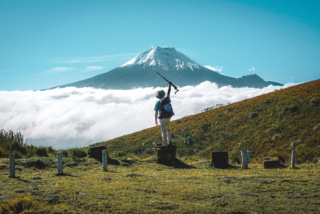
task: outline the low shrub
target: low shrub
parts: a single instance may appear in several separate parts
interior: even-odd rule
[[[86,162],[86,159],[84,158],[72,157],[71,159],[76,162]]]
[[[280,162],[280,163],[284,164],[285,162],[289,161],[290,157],[291,156],[287,153],[285,152],[281,152],[283,153],[278,154],[278,158]]]
[[[226,111],[228,113],[233,111],[233,107],[228,107]]]
[[[141,146],[137,146],[139,147],[136,147],[133,149],[133,153],[137,155],[139,155],[143,153],[144,153],[145,148]]]
[[[147,150],[146,148],[144,152],[149,155],[151,155],[155,154],[155,149],[153,148],[147,148]]]
[[[21,152],[22,154],[26,154],[26,149],[22,146],[24,145],[22,145],[17,142],[13,142],[13,144],[11,146],[11,150],[13,150]]]
[[[20,152],[22,155],[26,155],[27,153],[27,148],[25,146],[20,148]]]
[[[264,155],[262,154],[260,154],[256,156],[251,158],[249,156],[249,161],[255,164],[263,164]]]
[[[297,163],[310,162],[317,162],[317,158],[320,157],[320,148],[315,149],[315,148],[304,147],[300,149],[296,152],[296,161]]]
[[[50,145],[48,148],[48,152],[51,154],[55,154],[56,152]]]
[[[48,157],[48,155],[47,151],[45,147],[39,147],[36,152],[36,155],[40,157]]]
[[[23,166],[28,168],[33,167],[37,168],[38,169],[43,169],[47,167],[47,166],[43,161],[39,160],[28,160],[26,161],[21,163],[22,166],[23,164]]]
[[[209,123],[205,123],[200,126],[200,130],[204,132],[208,131],[208,130],[211,126],[211,124]]]
[[[119,151],[115,153],[115,157],[117,158],[122,157],[127,155],[123,152],[121,151],[120,151]]]
[[[37,150],[38,148],[33,146],[32,144],[28,149],[27,151],[27,155],[28,157],[32,157],[36,155],[37,154]]]
[[[69,154],[67,150],[62,150],[62,156],[65,157],[69,157]]]
[[[313,105],[320,105],[320,98],[314,98],[310,100],[310,103]]]
[[[69,150],[69,156],[72,157],[82,158],[87,156],[87,152],[84,151],[84,150],[77,148]]]
[[[229,160],[231,164],[235,164],[235,163],[239,164],[241,163],[240,159],[241,161],[241,156],[240,152],[233,152],[228,155],[229,156]]]
[[[23,157],[20,151],[15,151],[15,149],[12,153],[16,154],[15,155],[15,159],[21,159]]]
[[[4,158],[4,155],[5,151],[1,148],[0,149],[0,158]]]
[[[299,106],[296,104],[290,104],[292,105],[285,106],[285,107],[281,109],[280,114],[280,116],[282,116],[289,112],[293,113],[295,112],[299,112]]]

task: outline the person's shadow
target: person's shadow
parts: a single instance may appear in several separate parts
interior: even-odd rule
[[[188,165],[176,158],[173,159],[175,160],[168,162],[170,161],[164,162],[157,162],[158,164],[162,164],[168,166],[179,169],[193,169],[197,168],[189,165]]]

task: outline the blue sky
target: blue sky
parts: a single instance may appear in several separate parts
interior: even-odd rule
[[[201,64],[216,67],[222,67],[222,73],[228,76],[238,77],[254,73],[266,80],[283,83],[292,82],[306,82],[320,78],[319,68],[320,64],[320,1],[269,0],[263,1],[250,0],[234,1],[230,0],[192,1],[185,0],[181,1],[145,1],[67,0],[46,1],[36,0],[0,0],[0,90],[31,90],[47,88],[88,78],[115,68],[154,45],[170,47],[174,47],[179,51]]]

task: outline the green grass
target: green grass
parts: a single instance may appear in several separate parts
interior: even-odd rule
[[[56,169],[56,160],[51,157],[46,157],[17,160],[16,178],[10,178],[6,175],[0,175],[1,188],[0,199],[0,213],[8,213],[8,210],[21,209],[23,203],[34,213],[182,213],[308,213],[320,213],[320,195],[318,191],[320,187],[320,163],[314,163],[297,165],[298,169],[264,169],[258,164],[250,164],[248,171],[237,167],[230,169],[216,169],[211,166],[209,160],[203,159],[199,161],[184,161],[185,164],[194,168],[183,169],[153,163],[155,158],[151,156],[146,159],[138,159],[133,163],[127,166],[119,165],[120,166],[108,165],[108,172],[103,172],[101,163],[87,157],[78,162],[76,166],[66,166],[74,161],[70,158],[64,158],[64,171],[68,176],[55,177]],[[24,162],[40,161],[46,164],[47,168],[39,169],[33,166],[27,167]],[[0,174],[8,172],[8,159],[1,158],[0,163]],[[104,177],[110,177],[111,180],[100,181]],[[32,180],[33,177],[42,177],[38,180]],[[44,172],[41,174],[34,174],[37,172]]]

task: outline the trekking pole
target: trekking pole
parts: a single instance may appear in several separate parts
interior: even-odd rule
[[[176,90],[175,94],[179,91],[177,87],[173,84],[171,82],[171,84],[174,88]],[[169,81],[159,73],[157,71],[156,73],[158,74],[169,83],[171,81]]]

